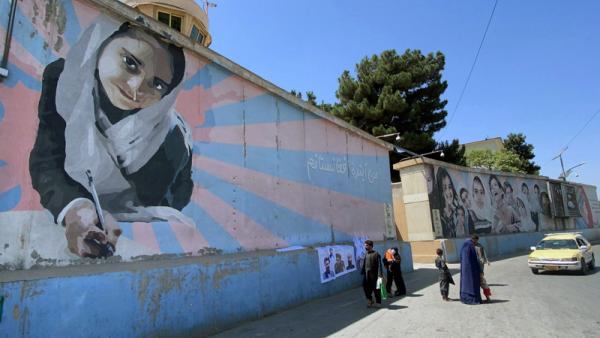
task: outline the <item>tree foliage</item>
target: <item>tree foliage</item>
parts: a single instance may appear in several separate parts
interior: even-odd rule
[[[523,169],[523,161],[519,156],[511,151],[505,150],[497,152],[493,152],[489,150],[473,150],[466,155],[466,162],[467,166],[477,168],[499,171],[518,173],[526,173]]]
[[[523,173],[538,175],[541,168],[532,161],[535,156],[534,151],[534,146],[530,144],[526,143],[526,136],[521,133],[509,133],[504,141],[505,149],[517,155],[521,160],[521,169]]]
[[[465,148],[460,143],[458,139],[454,139],[450,144],[448,141],[443,142],[439,142],[436,147],[437,150],[441,150],[443,152],[444,156],[438,159],[447,162],[452,163],[457,165],[466,166],[467,164],[465,156]]]
[[[440,52],[424,55],[418,50],[407,50],[401,56],[394,50],[387,50],[378,55],[363,58],[356,66],[356,77],[352,76],[349,71],[345,70],[339,79],[339,87],[336,93],[339,103],[333,106],[331,112],[351,124],[376,136],[398,132],[401,137],[397,144],[418,153],[428,152],[435,149],[436,144],[432,135],[446,125],[445,118],[447,114],[445,107],[448,101],[440,99],[447,86],[447,82],[442,80],[442,73],[445,63],[444,55]]]

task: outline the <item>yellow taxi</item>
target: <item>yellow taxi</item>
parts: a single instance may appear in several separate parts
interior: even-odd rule
[[[528,258],[528,266],[534,274],[538,274],[540,270],[548,271],[569,270],[577,270],[582,274],[586,274],[595,268],[595,260],[591,244],[579,233],[555,233],[551,234],[546,234],[544,238],[535,246],[530,247],[532,251]]]

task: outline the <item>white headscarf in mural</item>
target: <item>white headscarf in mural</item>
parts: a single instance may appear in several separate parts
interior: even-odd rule
[[[105,136],[100,133],[95,124],[99,107],[96,105],[93,94],[97,82],[94,75],[97,68],[99,49],[103,42],[119,29],[120,23],[103,15],[87,28],[78,41],[70,50],[66,58],[64,68],[57,85],[56,103],[57,111],[66,121],[65,137],[66,149],[65,171],[74,179],[87,188],[86,170],[91,170],[96,180],[99,193],[116,193],[130,188],[129,183],[121,176],[120,168],[129,174],[137,172],[154,155],[164,141],[168,132],[177,125],[183,123],[173,108],[182,81],[168,94],[157,102],[132,114],[105,129]],[[183,129],[189,147],[190,138]],[[121,165],[117,164],[117,158],[121,159]]]

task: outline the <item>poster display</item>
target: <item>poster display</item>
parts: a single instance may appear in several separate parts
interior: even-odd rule
[[[357,269],[355,256],[354,247],[350,245],[336,245],[334,246],[330,246],[320,247],[316,249],[318,254],[319,270],[321,283],[326,283],[356,270]]]
[[[573,217],[577,217],[581,216],[579,204],[577,200],[577,196],[576,187],[572,185],[564,185],[566,198],[566,215]]]
[[[557,182],[549,182],[550,191],[551,193],[552,205],[554,212],[555,217],[565,217],[565,211],[563,198],[562,187],[561,183]]]

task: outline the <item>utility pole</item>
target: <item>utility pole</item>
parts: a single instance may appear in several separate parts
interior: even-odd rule
[[[557,156],[556,156],[551,160],[554,160],[558,158],[560,159],[561,167],[562,171],[562,175],[559,175],[562,177],[563,181],[566,181],[566,177],[564,167],[562,156],[562,154],[569,148],[567,147],[566,147],[562,149]]]

